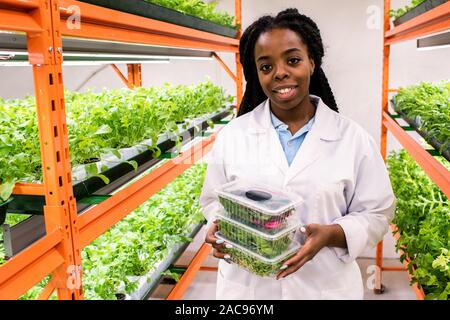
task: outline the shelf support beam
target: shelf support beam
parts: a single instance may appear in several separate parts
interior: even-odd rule
[[[64,263],[53,272],[52,278],[57,289],[59,299],[82,299],[81,280],[81,252],[78,246],[76,222],[77,218],[76,204],[73,192],[65,105],[62,70],[62,39],[60,29],[59,2],[55,0],[40,0],[40,6],[38,11],[34,13],[42,22],[45,27],[46,31],[35,37],[28,36],[29,59],[33,67],[41,153],[42,165],[46,204],[44,208],[45,225],[47,233],[57,229],[63,230],[63,238],[57,249],[64,258]],[[45,60],[38,57],[43,52],[51,56]]]
[[[185,292],[195,277],[197,273],[201,268],[202,264],[207,257],[211,251],[211,245],[204,243],[194,257],[186,271],[180,279],[177,284],[172,290],[166,299],[169,300],[178,300],[182,299]]]
[[[386,45],[386,37],[384,36],[383,57],[382,84],[382,104],[381,108],[383,113],[388,111],[389,85],[389,74],[390,52],[390,46]],[[381,241],[377,244],[376,251],[376,255],[375,260],[377,268],[375,270],[375,282],[374,293],[382,293],[382,280],[383,258],[383,241]],[[381,121],[381,142],[380,151],[383,158],[386,162],[387,152],[387,128],[383,125],[383,121]],[[389,13],[391,6],[391,0],[384,0],[384,30],[383,35],[390,30],[390,18]]]
[[[9,260],[0,267],[0,299],[17,299],[28,291],[32,286],[36,284],[51,272],[60,266],[65,262],[63,257],[56,248],[62,241],[62,230],[56,230],[39,240],[25,251]]]
[[[385,45],[389,45],[403,41],[414,39],[442,31],[450,28],[450,2],[447,2],[414,18],[401,24],[391,30],[388,29],[385,34]]]
[[[212,54],[213,56],[216,60],[223,68],[232,79],[235,82],[237,82],[237,78],[236,76],[226,64],[217,54],[218,53],[213,52]]]
[[[37,184],[21,183],[17,183],[14,188],[13,190],[13,194],[22,195],[33,195],[40,196],[45,195],[45,188],[43,184]]]
[[[55,290],[55,287],[52,281],[50,280],[46,287],[44,289],[41,293],[38,298],[38,300],[48,300],[51,296]]]
[[[114,64],[111,64],[111,66],[122,81],[127,87],[129,87],[129,83],[127,78],[123,75],[119,68]]]
[[[423,147],[410,136],[390,117],[388,113],[383,112],[382,119],[383,117],[383,123],[408,152],[411,156],[422,168],[446,196],[450,198],[450,171],[429,154]]]
[[[198,161],[211,149],[217,134],[214,134],[193,146],[174,159],[169,161],[146,176],[127,187],[103,202],[82,214],[79,219],[80,237],[80,246],[84,247],[106,231],[132,211],[138,207],[154,194],[161,190],[167,184]]]
[[[111,64],[111,66],[120,78],[125,85],[130,89],[132,89],[136,87],[141,87],[142,85],[142,65],[140,64],[127,64],[127,66],[128,78],[124,76],[120,70],[115,64]]]
[[[419,288],[417,283],[413,283],[412,287],[415,293],[418,300],[425,300],[425,294],[423,290]],[[398,227],[396,225],[392,224],[391,225],[391,230],[392,230],[394,234],[394,238],[398,241],[400,237],[400,234],[396,231],[398,231]],[[411,262],[409,257],[407,255],[406,258],[403,262],[404,266],[404,270],[407,270]],[[405,254],[403,250],[399,249],[401,255]],[[408,271],[409,280],[410,279],[411,281],[411,276]],[[414,269],[414,268],[411,264],[410,268]]]
[[[149,44],[153,45],[216,51],[237,52],[239,41],[235,39],[156,20],[138,16],[73,0],[59,0],[61,13],[62,17],[61,22],[61,31],[63,35],[93,39],[98,39],[134,43]],[[82,14],[81,21],[81,27],[70,29],[66,23],[71,14],[69,8],[73,5],[78,6]]]
[[[236,73],[237,95],[237,110],[238,112],[243,98],[243,68],[241,62],[239,50],[237,50],[235,55],[236,67]],[[235,0],[235,10],[236,24],[240,26],[237,34],[237,40],[241,39],[242,31],[242,0]]]
[[[128,74],[128,87],[131,89],[142,86],[142,65],[140,64],[127,64]]]

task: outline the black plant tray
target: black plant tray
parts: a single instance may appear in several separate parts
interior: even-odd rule
[[[12,197],[10,198],[4,202],[0,204],[0,225],[1,225],[5,222],[7,209],[8,209],[9,204],[12,202],[13,198]]]
[[[162,273],[169,269],[171,265],[175,264],[188,247],[191,242],[184,242],[176,245],[170,250],[168,256],[164,260],[160,261],[158,268],[152,272],[142,277],[149,277],[150,280],[145,282],[145,284],[138,288],[135,292],[131,293],[129,299],[132,300],[136,299],[143,300],[148,300],[152,294],[163,281],[164,277]],[[199,223],[192,227],[192,231],[188,236],[188,238],[194,239],[195,237],[200,231],[207,221]],[[122,295],[119,292],[118,295]]]
[[[416,7],[407,12],[393,21],[394,26],[397,26],[418,16],[439,6],[445,3],[450,0],[427,0]]]
[[[111,0],[80,0],[80,1],[120,11],[170,23],[220,35],[232,38],[236,38],[238,30],[228,27],[209,21],[190,15],[184,14],[180,12],[151,3],[140,0],[129,0],[125,1]]]
[[[95,195],[107,195],[114,191],[163,160],[163,157],[153,158],[152,151],[146,151],[130,159],[125,159],[130,161],[133,160],[138,163],[138,169],[135,171],[132,166],[126,163],[121,163],[101,173],[110,180],[110,184],[105,184],[101,178],[93,177],[74,184],[73,189],[74,195],[77,200],[77,210],[79,214],[92,205],[92,204],[81,203],[80,200],[91,197]],[[14,199],[9,204],[7,212],[22,214],[43,215],[43,207],[45,204],[45,196],[18,195],[14,195]],[[181,143],[183,145],[191,141],[194,137],[200,134],[192,127],[178,135],[184,138]],[[175,142],[171,139],[167,139],[161,142],[158,146],[163,154],[167,153],[176,146]],[[214,123],[218,123],[231,114],[231,110],[225,110],[216,114],[210,118]],[[206,131],[209,126],[208,121],[204,120],[198,126],[201,132]]]
[[[419,122],[410,118],[403,112],[399,110],[393,100],[391,100],[391,104],[393,105],[394,109],[408,124],[410,126],[421,136],[440,154],[447,160],[450,161],[450,148],[448,147],[445,149],[441,150],[444,144],[433,137],[431,137],[428,133],[424,131],[419,129],[420,125]]]

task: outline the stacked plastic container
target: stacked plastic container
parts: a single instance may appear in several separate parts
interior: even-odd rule
[[[274,276],[279,272],[282,264],[299,250],[300,244],[294,240],[295,231],[301,226],[299,220],[294,213],[301,201],[299,197],[268,186],[253,185],[240,181],[236,181],[227,184],[215,191],[224,209],[223,213],[216,216],[219,228],[216,236],[232,246],[232,249],[224,249],[224,252],[229,254],[233,262],[259,276]]]

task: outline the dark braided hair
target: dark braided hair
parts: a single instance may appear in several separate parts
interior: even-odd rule
[[[327,79],[322,69],[322,59],[324,55],[324,49],[319,29],[315,22],[308,17],[299,13],[297,9],[286,9],[278,14],[276,17],[268,16],[263,16],[247,28],[243,34],[240,41],[240,56],[245,78],[247,82],[245,92],[239,110],[238,117],[251,111],[260,104],[267,99],[259,82],[254,54],[256,44],[261,34],[274,29],[288,29],[297,33],[304,41],[308,49],[308,53],[315,63],[315,71],[311,77],[309,93],[320,97],[327,106],[338,113],[338,108],[334,96]]]

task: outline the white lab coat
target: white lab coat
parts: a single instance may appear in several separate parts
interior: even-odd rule
[[[221,260],[219,264],[216,299],[362,299],[364,290],[360,270],[355,260],[366,248],[375,246],[386,234],[395,209],[395,200],[385,165],[376,144],[370,135],[353,121],[331,110],[317,97],[311,96],[317,106],[315,122],[289,167],[277,134],[271,122],[269,99],[251,112],[233,120],[219,133],[209,159],[209,163],[200,200],[209,227],[216,213],[222,209],[214,190],[225,183],[238,179],[268,184],[297,194],[305,200],[295,211],[303,224],[340,224],[345,232],[348,249],[324,247],[315,257],[296,272],[281,280],[256,276],[237,266]]]

